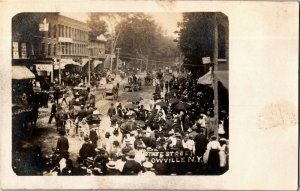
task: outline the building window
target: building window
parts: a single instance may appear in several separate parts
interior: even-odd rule
[[[51,44],[48,44],[48,56],[51,56]]]
[[[45,43],[42,43],[41,46],[41,52],[40,50],[41,54],[45,54],[46,53],[45,50]]]
[[[53,37],[56,38],[57,36],[56,31],[57,33],[57,29],[56,25],[53,25]]]
[[[64,27],[65,26],[61,25],[61,30],[62,34],[61,32],[61,37],[64,37]]]
[[[56,56],[56,44],[54,44],[53,47],[53,55]]]
[[[59,23],[58,28],[58,37],[61,37],[61,25]]]

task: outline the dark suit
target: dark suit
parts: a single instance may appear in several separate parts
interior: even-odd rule
[[[116,111],[114,107],[110,107],[108,110],[108,114],[106,114],[110,117],[111,117],[116,114]]]
[[[142,169],[141,165],[139,164],[141,163],[139,163],[134,160],[127,160],[125,164],[124,163],[124,167],[122,173],[124,175],[137,175]]]
[[[68,151],[69,147],[69,143],[67,138],[63,136],[60,136],[58,140],[56,149],[58,150],[61,155],[64,154],[66,154]]]
[[[199,135],[196,135],[194,139],[195,145],[195,155],[198,156],[203,156],[204,152],[206,151],[207,141],[206,136],[202,134],[197,134]]]

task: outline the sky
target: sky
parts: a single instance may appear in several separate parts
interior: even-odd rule
[[[167,32],[165,33],[169,36],[174,37],[178,37],[176,36],[178,35],[174,34],[174,31],[178,30],[177,26],[177,22],[182,20],[182,14],[178,12],[170,13],[156,13],[152,12],[150,13],[146,13],[153,17],[157,23],[161,25],[163,30]],[[61,14],[71,18],[85,22],[88,18],[88,13],[79,13],[65,12],[61,13]]]

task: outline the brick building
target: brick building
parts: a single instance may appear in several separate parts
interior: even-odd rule
[[[37,78],[47,78],[52,80],[59,78],[59,71],[60,69],[62,78],[68,73],[81,72],[91,58],[91,66],[93,69],[93,65],[99,65],[105,57],[105,46],[106,40],[102,38],[90,41],[89,36],[89,32],[90,30],[86,23],[64,16],[58,13],[20,13],[12,19],[12,65],[25,65],[33,71],[36,74]]]

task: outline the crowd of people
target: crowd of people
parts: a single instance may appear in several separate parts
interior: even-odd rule
[[[112,103],[107,112],[107,116],[110,120],[110,126],[105,128],[101,127],[102,131],[99,131],[99,123],[91,124],[86,123],[89,119],[100,115],[100,111],[93,105],[82,105],[79,111],[75,112],[69,112],[65,124],[61,125],[60,136],[57,145],[57,150],[61,155],[62,161],[57,169],[58,175],[177,175],[210,174],[223,174],[228,168],[229,145],[228,108],[220,110],[219,120],[217,123],[213,107],[213,91],[210,87],[197,84],[197,80],[189,75],[178,77],[172,76],[171,80],[164,80],[160,70],[155,80],[155,91],[152,99],[148,101],[148,105],[142,104],[141,98],[137,97],[137,99],[123,106],[121,103]],[[83,142],[78,152],[78,157],[76,161],[70,159],[67,154],[69,148],[68,137],[78,135]],[[185,158],[191,160],[192,157],[199,160],[195,162],[189,162],[183,158],[180,162],[172,162],[177,161],[176,156],[184,156],[180,153],[186,153]],[[160,153],[159,155],[150,153]],[[51,124],[51,115],[49,121]],[[156,160],[160,158],[163,160]]]

